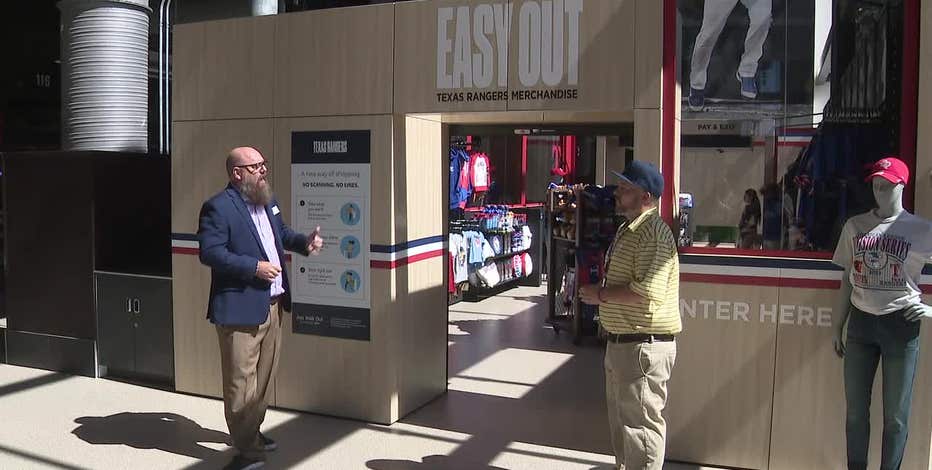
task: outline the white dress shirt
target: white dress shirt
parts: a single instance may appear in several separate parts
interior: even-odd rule
[[[284,269],[282,264],[276,247],[274,235],[268,215],[264,207],[248,204],[250,214],[258,232],[264,249],[269,258],[269,262]],[[269,296],[273,297],[284,294],[283,278],[281,273],[272,282]]]

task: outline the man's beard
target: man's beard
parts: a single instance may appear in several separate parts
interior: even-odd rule
[[[273,196],[271,185],[266,180],[264,184],[260,184],[260,180],[251,181],[244,181],[241,186],[241,191],[245,199],[251,204],[259,206],[265,206],[271,203]]]

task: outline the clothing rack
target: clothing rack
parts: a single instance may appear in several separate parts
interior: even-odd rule
[[[469,219],[467,220],[453,220],[449,222],[449,233],[461,233],[465,231],[480,231],[480,220]]]

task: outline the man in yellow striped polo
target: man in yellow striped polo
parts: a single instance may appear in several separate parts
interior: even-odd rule
[[[606,274],[602,283],[580,287],[580,296],[584,303],[599,306],[599,322],[608,334],[605,361],[606,390],[612,441],[618,468],[630,470],[661,469],[664,462],[666,423],[662,413],[667,400],[666,384],[670,377],[676,354],[675,337],[682,329],[678,306],[679,265],[675,239],[671,230],[658,214],[658,198],[663,192],[663,179],[657,168],[646,162],[632,161],[623,173],[612,172],[620,179],[615,195],[617,212],[630,221],[620,227],[613,243],[606,255]]]

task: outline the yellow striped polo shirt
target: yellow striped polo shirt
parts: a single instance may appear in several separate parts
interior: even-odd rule
[[[610,333],[619,334],[643,333],[648,334],[677,334],[682,328],[678,305],[679,269],[677,248],[673,233],[654,208],[642,214],[626,226],[620,228],[610,253],[605,286],[626,286],[643,298],[635,304],[603,303],[599,309],[600,324]]]

